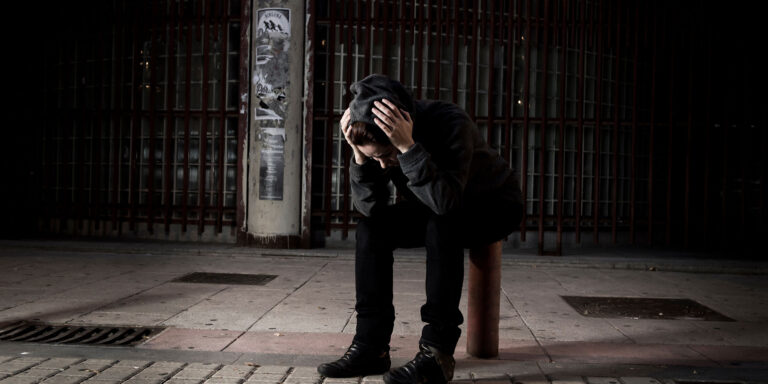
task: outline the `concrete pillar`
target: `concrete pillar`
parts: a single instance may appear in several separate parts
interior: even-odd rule
[[[302,207],[306,204],[303,182],[304,156],[303,92],[305,27],[305,0],[252,0],[250,35],[250,79],[240,79],[250,82],[247,143],[243,189],[245,216],[239,239],[240,243],[265,247],[286,248],[298,247],[307,243],[309,239],[303,239],[303,215],[308,214]]]

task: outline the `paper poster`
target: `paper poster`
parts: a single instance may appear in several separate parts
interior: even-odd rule
[[[255,28],[254,51],[255,55],[252,79],[254,97],[253,116],[256,123],[256,138],[261,144],[259,179],[259,200],[283,200],[283,190],[285,141],[285,121],[288,102],[289,70],[290,61],[288,54],[291,33],[290,10],[286,8],[267,8],[257,10],[257,24]]]

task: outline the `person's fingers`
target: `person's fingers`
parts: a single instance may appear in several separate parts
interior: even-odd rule
[[[407,111],[403,110],[400,110],[402,116],[404,120],[405,120],[409,123],[413,123],[412,122],[410,115]]]
[[[389,110],[387,114],[392,116],[396,118],[401,118],[402,116],[400,113],[399,108],[396,107],[396,105],[387,99],[382,99],[381,102],[387,106]]]
[[[391,127],[394,127],[394,121],[386,114],[380,110],[374,107],[373,112],[375,116],[384,124]]]
[[[374,120],[375,124],[388,136],[392,135],[393,128],[388,125],[382,121],[382,120],[375,116]]]

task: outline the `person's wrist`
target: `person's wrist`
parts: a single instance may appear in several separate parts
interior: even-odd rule
[[[403,145],[397,147],[401,154],[405,153],[412,148],[415,144],[415,142],[413,141],[411,141],[407,144]]]

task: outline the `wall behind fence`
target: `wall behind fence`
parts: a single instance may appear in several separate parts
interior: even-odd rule
[[[518,246],[536,245],[539,253],[562,253],[563,245],[638,244],[692,248],[751,243],[766,233],[765,185],[765,113],[756,113],[748,83],[765,76],[729,81],[737,71],[758,72],[753,65],[721,59],[723,47],[749,47],[753,38],[719,9],[703,9],[695,4],[629,1],[492,0],[354,1],[311,0],[314,34],[312,207],[314,231],[345,239],[356,222],[349,191],[348,166],[350,151],[339,134],[338,121],[350,99],[349,84],[371,73],[383,73],[401,81],[419,98],[444,99],[465,108],[489,142],[519,172],[526,206],[521,232],[510,241]],[[719,20],[727,32],[715,27],[711,20]],[[732,10],[743,19],[743,10]]]

